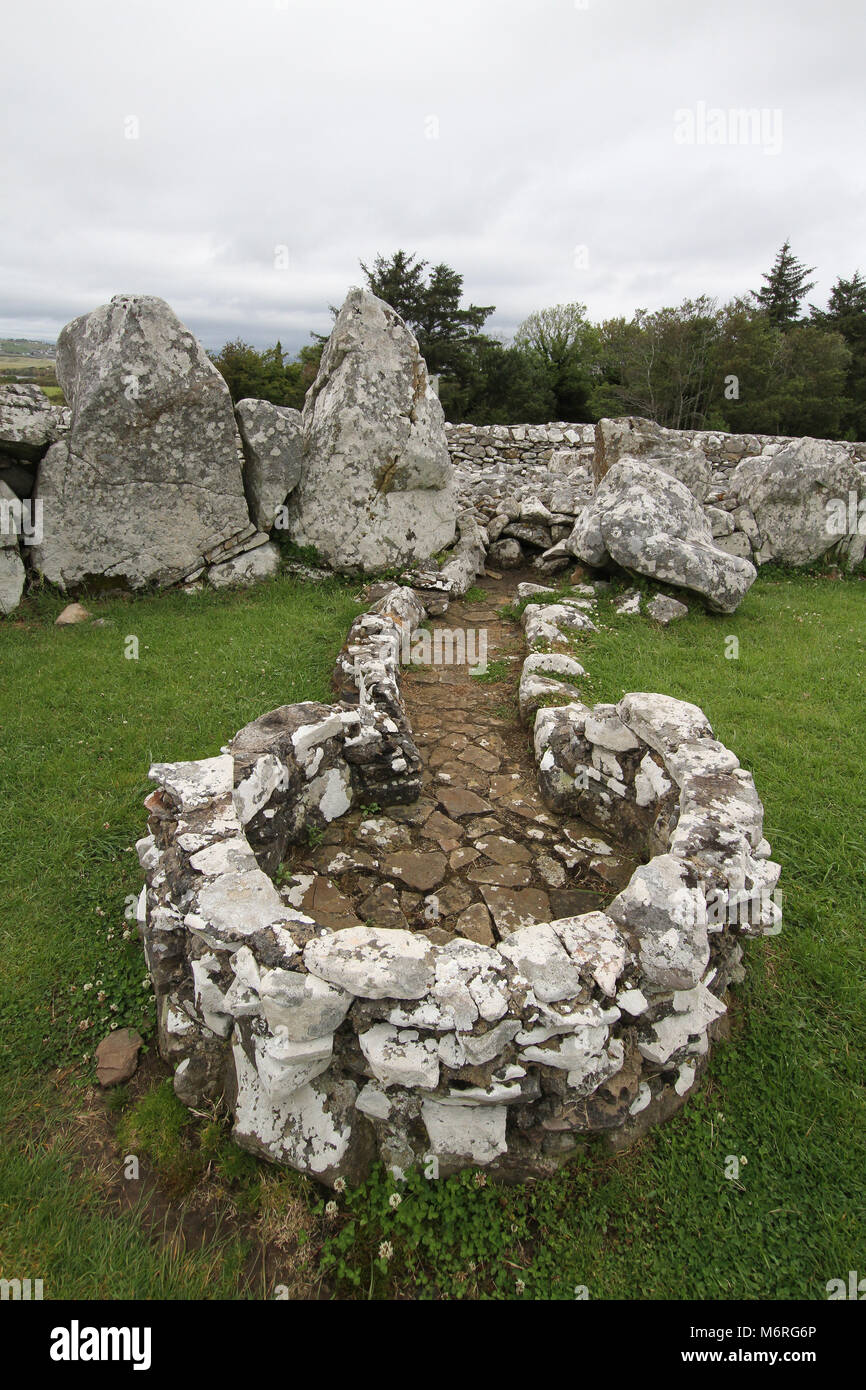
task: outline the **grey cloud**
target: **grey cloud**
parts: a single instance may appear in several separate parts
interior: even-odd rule
[[[813,298],[820,303],[837,274],[866,266],[861,166],[863,15],[860,6],[817,7],[805,0],[738,0],[712,7],[685,0],[587,0],[440,0],[436,6],[407,5],[404,0],[201,0],[77,0],[76,6],[14,7],[4,18],[2,184],[10,212],[0,231],[0,333],[44,336],[121,290],[163,295],[210,347],[234,336],[296,348],[330,325],[329,310],[362,275],[357,261],[401,247],[460,270],[469,299],[498,306],[489,328],[507,335],[535,307],[578,298],[595,318],[653,308],[704,292],[724,298],[756,287],[785,236],[820,276]],[[754,145],[681,145],[675,141],[675,111],[700,109],[781,111],[783,144],[775,156]],[[288,247],[288,270],[274,268],[278,246]],[[138,139],[126,139],[131,116],[139,122]],[[587,247],[588,265],[575,264],[577,246]]]

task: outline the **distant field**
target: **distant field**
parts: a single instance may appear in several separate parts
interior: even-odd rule
[[[0,385],[19,381],[22,376],[40,386],[52,403],[60,405],[66,404],[63,392],[56,380],[54,358],[29,356],[0,352]]]
[[[54,371],[55,362],[53,358],[28,356],[0,353],[0,371],[10,370],[19,372],[34,369],[41,369]]]

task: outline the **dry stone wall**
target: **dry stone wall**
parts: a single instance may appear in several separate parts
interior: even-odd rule
[[[535,743],[542,792],[551,807],[567,806],[594,824],[617,831],[646,859],[608,909],[502,931],[494,947],[458,937],[439,945],[417,933],[370,924],[334,931],[294,908],[272,879],[288,845],[374,795],[381,806],[418,797],[420,762],[399,694],[399,645],[424,619],[424,608],[412,590],[395,586],[355,622],[337,665],[338,703],[283,706],[249,725],[215,758],[151,768],[158,789],[148,797],[149,833],[136,847],[147,879],[139,904],[140,928],[157,998],[160,1052],[174,1066],[177,1095],[192,1108],[225,1094],[232,1109],[236,1141],[267,1159],[292,1166],[326,1184],[361,1180],[377,1157],[399,1175],[415,1164],[434,1177],[472,1164],[516,1181],[549,1172],[587,1136],[601,1134],[622,1145],[677,1108],[695,1085],[725,1011],[724,990],[741,975],[742,936],[778,928],[778,909],[766,900],[779,875],[762,832],[762,808],[750,776],[719,742],[697,707],[659,695],[629,694],[616,706],[585,707],[579,699],[534,713]],[[528,606],[523,617],[530,646],[557,647],[569,631],[591,628],[592,599]],[[581,680],[579,663],[558,670],[548,650],[527,657],[525,680]],[[730,917],[730,905],[758,893],[760,913]]]
[[[490,561],[503,568],[518,567],[530,560],[544,575],[565,567],[570,558],[582,558],[568,538],[609,467],[622,458],[643,460],[687,484],[704,511],[716,549],[759,566],[772,560],[802,565],[835,550],[849,569],[861,564],[866,554],[866,442],[846,443],[707,431],[668,431],[647,420],[626,417],[593,425],[558,422],[548,425],[445,426],[460,500],[487,529],[491,546]],[[844,503],[848,533],[855,510],[858,535],[836,536],[826,530],[828,502]]]

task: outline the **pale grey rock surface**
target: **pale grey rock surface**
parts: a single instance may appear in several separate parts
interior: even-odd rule
[[[646,610],[647,614],[662,626],[667,626],[672,622],[685,617],[689,611],[687,605],[669,596],[657,593],[647,605]]]
[[[742,460],[732,475],[731,488],[754,517],[762,542],[760,554],[762,561],[773,560],[783,564],[802,565],[812,563],[837,546],[857,564],[863,558],[862,545],[851,555],[852,542],[862,541],[864,537],[843,535],[832,530],[833,502],[840,503],[847,512],[849,493],[859,494],[863,481],[844,446],[826,441],[805,438],[789,442],[775,454]]]
[[[251,518],[260,531],[271,532],[278,510],[298,483],[302,469],[302,416],[300,411],[261,400],[243,399],[236,405],[235,412],[243,449],[244,460],[243,481]]]
[[[369,572],[425,560],[453,543],[458,510],[441,406],[430,386],[425,365],[413,335],[392,308],[366,291],[352,288],[341,310],[321,360],[320,371],[306,398],[303,413],[303,472],[288,502],[288,531],[296,544],[315,547],[327,564],[338,570]]]
[[[722,551],[714,542],[709,521],[687,486],[654,464],[623,457],[606,472],[594,496],[576,523],[568,543],[574,555],[593,566],[603,566],[611,560],[628,571],[694,591],[715,611],[730,612],[736,608],[758,574],[750,562]]]
[[[44,538],[30,551],[33,564],[47,579],[65,589],[79,584],[89,576],[113,579],[132,588],[172,584],[207,562],[229,557],[221,552],[233,542],[237,549],[253,533],[242,485],[239,440],[227,385],[202,348],[163,300],[149,296],[121,295],[65,327],[58,341],[56,372],[72,409],[70,432],[51,447],[40,463],[35,497],[44,503]]]
[[[711,468],[704,452],[695,445],[684,432],[667,429],[646,418],[638,417],[622,417],[614,419],[602,419],[597,423],[595,434],[594,476],[598,484],[613,465],[623,458],[639,458],[682,482],[699,502],[704,502],[711,475]]]
[[[272,578],[280,572],[280,550],[273,542],[264,542],[225,562],[209,567],[207,574],[208,581],[214,588],[245,587],[264,579]],[[261,543],[263,532],[258,536]]]
[[[69,425],[69,410],[52,404],[38,385],[23,383],[11,383],[0,388],[0,452],[27,463],[40,459],[49,446],[58,439]]]

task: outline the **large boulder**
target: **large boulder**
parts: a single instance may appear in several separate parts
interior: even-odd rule
[[[393,308],[366,291],[350,289],[322,357],[319,373],[307,396],[303,412],[303,466],[301,479],[288,501],[289,535],[299,545],[313,546],[331,568],[349,572],[369,572],[425,560],[453,542],[457,508],[441,404],[429,385],[426,367],[414,337]]]
[[[72,408],[71,432],[51,447],[40,463],[35,496],[44,502],[44,538],[31,552],[33,562],[47,579],[65,589],[90,578],[115,580],[130,587],[171,584],[211,562],[231,557],[255,534],[244,495],[239,438],[227,385],[200,345],[163,300],[151,296],[118,295],[108,304],[70,323],[59,336],[56,373]]]
[[[857,533],[859,522],[851,528],[850,494],[859,498],[863,482],[848,452],[840,445],[810,438],[791,441],[773,454],[744,459],[732,473],[730,489],[749,508],[756,521],[762,542],[758,555],[759,563],[772,560],[788,565],[807,565],[834,549],[853,566],[863,559],[866,537]]]
[[[602,568],[612,561],[631,572],[690,590],[700,595],[712,610],[732,613],[754,581],[757,572],[750,562],[721,550],[713,540],[711,527],[703,509],[685,484],[648,462],[628,458],[619,460],[607,472],[592,499],[576,523],[567,544],[573,554],[588,564]]]
[[[651,420],[640,417],[623,417],[615,419],[601,419],[596,426],[593,471],[596,484],[600,483],[613,464],[625,457],[642,459],[683,482],[699,501],[703,501],[709,487],[712,472],[710,463],[701,449],[694,445],[683,432],[663,427]]]
[[[53,406],[38,385],[13,383],[0,388],[0,451],[15,459],[36,462],[68,427],[69,410]]]
[[[244,455],[244,486],[252,520],[261,531],[269,532],[274,525],[277,512],[300,479],[302,468],[302,416],[300,411],[258,399],[246,399],[239,402],[235,409]]]

